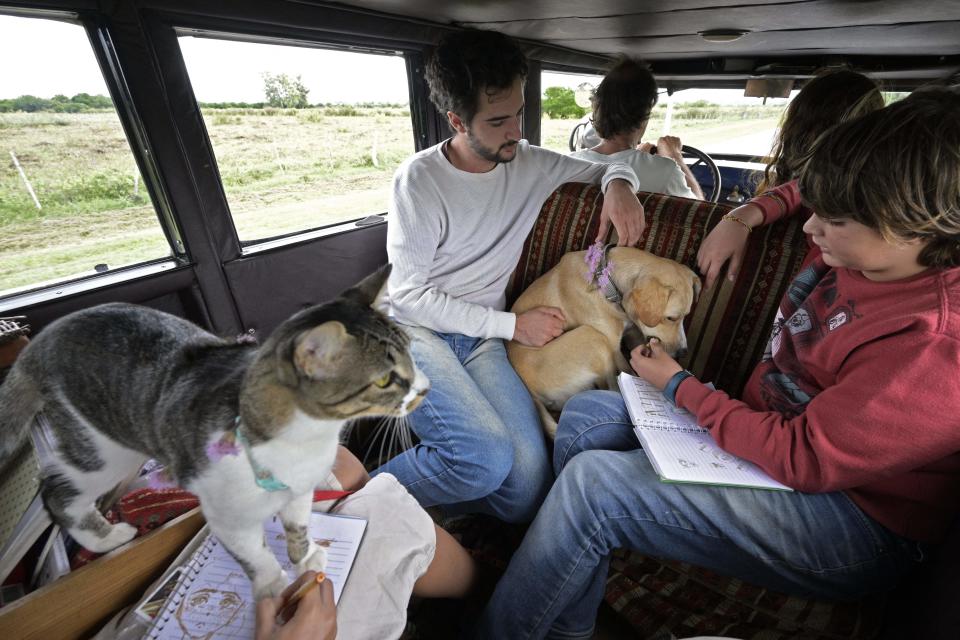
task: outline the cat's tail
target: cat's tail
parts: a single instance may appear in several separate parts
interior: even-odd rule
[[[13,366],[0,387],[0,469],[4,468],[11,457],[18,451],[25,439],[33,418],[42,406],[42,399],[37,386],[21,366]]]

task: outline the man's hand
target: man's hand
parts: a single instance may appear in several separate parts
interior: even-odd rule
[[[563,313],[558,307],[540,306],[517,315],[513,339],[523,345],[534,347],[541,347],[562,334],[565,320]]]
[[[275,618],[284,601],[306,581],[312,581],[316,574],[312,571],[307,571],[288,587],[281,596],[276,598],[264,598],[257,602],[255,636],[256,640],[335,640],[337,633],[337,625],[333,586],[330,580],[324,580],[315,588],[310,589],[300,600],[292,618],[282,626],[276,625]]]
[[[648,345],[641,345],[631,350],[630,364],[638,376],[646,380],[662,391],[673,375],[683,369],[675,360],[666,353],[658,338],[650,338]]]
[[[611,224],[616,228],[618,236],[618,246],[634,246],[639,243],[645,226],[644,210],[630,184],[624,180],[618,179],[610,182],[604,196],[599,228],[596,241],[604,242],[609,232]]]
[[[682,147],[682,143],[679,137],[673,136],[663,136],[658,139],[656,147],[656,155],[666,157],[675,161],[678,165],[683,163]]]
[[[684,174],[685,183],[697,199],[704,199],[703,191],[692,172],[684,161],[683,156],[682,143],[680,138],[675,136],[663,136],[658,139],[656,147],[646,143],[638,144],[638,149],[643,152],[655,153],[657,155],[673,160]]]

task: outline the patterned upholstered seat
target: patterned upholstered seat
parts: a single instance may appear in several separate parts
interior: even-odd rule
[[[702,379],[712,381],[720,388],[737,395],[763,351],[780,298],[808,251],[801,228],[803,220],[791,219],[759,229],[751,234],[746,257],[737,281],[704,291],[687,320],[689,350],[686,365]],[[527,240],[507,291],[508,305],[534,280],[555,265],[565,253],[588,248],[597,234],[603,197],[597,186],[570,182],[557,189],[544,204],[538,219]],[[731,207],[723,204],[642,192],[638,196],[645,209],[648,223],[640,247],[657,255],[674,259],[696,270],[696,252],[703,238]]]
[[[868,638],[878,636],[883,622],[880,599],[853,604],[820,602],[781,594],[682,563],[659,560],[620,550],[613,559],[606,595],[607,602],[635,628],[640,639],[719,635],[748,639],[817,638]],[[689,351],[686,366],[698,376],[735,395],[739,393],[763,351],[782,294],[802,262],[808,248],[801,229],[803,219],[788,219],[752,232],[745,260],[736,281],[704,291],[688,318]],[[527,241],[507,293],[510,303],[534,280],[557,263],[564,253],[586,248],[596,236],[603,197],[596,186],[574,183],[561,186],[546,202]],[[669,257],[696,269],[696,252],[705,234],[729,211],[731,206],[649,193],[639,193],[648,220],[641,247],[660,256]]]

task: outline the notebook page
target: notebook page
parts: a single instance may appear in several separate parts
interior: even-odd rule
[[[642,379],[622,372],[617,380],[634,425],[635,432],[657,473],[666,481],[699,483],[787,490],[792,489],[775,480],[754,464],[721,449],[708,431],[698,426],[693,415],[670,404],[654,386]]]
[[[187,566],[182,583],[170,597],[148,637],[162,640],[189,637],[203,637],[242,640],[252,640],[255,629],[255,605],[251,584],[242,569],[215,537],[211,535]],[[311,516],[310,531],[315,541],[327,549],[328,559],[325,574],[334,585],[334,600],[338,602],[367,524],[364,519],[318,513]],[[291,579],[295,578],[295,570],[287,558],[285,534],[279,519],[274,517],[265,525],[265,536],[268,547],[272,550]]]
[[[673,406],[663,395],[661,391],[643,379],[622,372],[617,380],[635,427],[697,433],[707,433],[705,429],[698,426],[694,417],[684,409]]]
[[[678,433],[660,430],[644,430],[641,437],[645,450],[655,454],[659,473],[664,479],[674,481],[790,490],[789,488],[771,478],[757,466],[721,449],[708,432],[702,430],[698,433]]]

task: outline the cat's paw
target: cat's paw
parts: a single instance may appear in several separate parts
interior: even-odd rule
[[[285,572],[281,570],[278,574],[271,576],[264,576],[258,575],[252,580],[254,599],[259,600],[265,597],[275,597],[280,596],[288,584],[288,578]]]
[[[137,530],[134,526],[126,523],[118,523],[110,526],[109,532],[104,536],[99,536],[88,530],[81,529],[79,530],[71,529],[70,534],[85,548],[96,553],[106,553],[130,541],[136,536]]]
[[[316,544],[309,554],[300,562],[296,564],[298,575],[302,575],[305,571],[310,570],[318,572],[325,571],[327,563],[327,553],[325,548]]]

